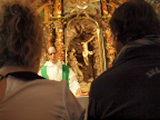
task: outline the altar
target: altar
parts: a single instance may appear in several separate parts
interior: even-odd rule
[[[114,61],[117,54],[114,44],[113,37],[110,30],[109,23],[108,23],[114,10],[121,4],[127,0],[32,0],[32,4],[36,7],[37,11],[36,15],[40,15],[43,23],[42,25],[43,29],[45,42],[44,45],[45,46],[43,51],[44,53],[40,64],[44,64],[45,61],[48,60],[47,54],[47,48],[51,46],[55,46],[57,50],[57,59],[61,61],[70,66],[75,73],[79,83],[80,83],[82,94],[82,96],[88,96],[89,89],[92,81],[93,81],[101,74],[106,70],[111,67]]]

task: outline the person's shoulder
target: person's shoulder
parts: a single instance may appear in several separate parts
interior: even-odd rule
[[[46,61],[44,65],[44,66],[48,66],[54,64],[50,61]]]
[[[90,93],[95,96],[100,95],[104,93],[104,91],[111,91],[113,88],[114,90],[115,84],[119,82],[116,71],[113,69],[109,69],[103,73],[96,79],[92,82],[91,87]]]
[[[67,83],[64,81],[47,80],[36,80],[38,81],[34,81],[27,85],[30,87],[28,87],[28,91],[30,91],[34,90],[36,92],[32,94],[36,94],[37,93],[36,91],[40,92],[41,94],[42,92],[41,96],[46,97],[50,97],[50,100],[56,100],[54,99],[58,100],[63,101],[66,91],[70,89],[67,89]],[[43,94],[44,93],[46,94]]]
[[[97,85],[102,84],[109,81],[113,78],[114,74],[113,76],[114,72],[113,74],[114,70],[113,69],[109,69],[105,71],[99,76],[99,77],[92,82],[93,85]]]
[[[103,85],[105,84],[103,83],[107,84],[110,84],[114,82],[119,82],[120,79],[125,79],[125,75],[131,71],[133,70],[131,68],[127,66],[122,64],[123,65],[115,66],[113,67],[108,69],[104,72],[95,80],[94,80],[92,84],[96,86]]]
[[[64,86],[66,86],[67,85],[65,81],[61,81],[49,80],[36,80],[27,84],[32,85],[30,84],[34,85],[38,87],[38,86],[42,86],[47,87],[53,89],[59,89],[57,88],[61,89],[62,88],[63,90]]]
[[[46,61],[42,66],[42,68],[48,66],[52,64],[51,61]]]
[[[53,68],[58,67],[60,65],[58,63],[54,63],[50,61],[46,61],[44,65],[41,67],[44,68],[44,67]]]
[[[25,98],[29,95],[34,95],[34,99],[36,100],[41,99],[47,97],[49,97],[49,100],[54,100],[56,98],[62,101],[63,101],[64,94],[66,90],[66,87],[67,85],[65,81],[54,81],[39,79],[31,81],[25,81],[17,79],[11,78],[11,80],[8,79],[8,85],[9,89],[7,90],[6,95],[4,100],[7,101],[5,100],[11,99],[16,97],[23,96]],[[13,96],[14,94],[14,97]]]
[[[17,83],[17,91],[21,91],[25,92],[34,91],[33,94],[35,93],[35,95],[38,90],[41,93],[46,93],[46,95],[50,95],[53,94],[51,95],[58,94],[60,95],[64,94],[65,89],[64,91],[64,89],[67,85],[65,81],[61,81],[49,80],[38,79],[36,80],[23,82],[23,84],[19,84],[19,86]],[[22,80],[17,80],[20,81]]]

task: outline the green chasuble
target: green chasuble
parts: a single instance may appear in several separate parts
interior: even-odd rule
[[[47,66],[43,66],[41,69],[41,74],[44,78],[49,79],[49,77],[47,73]]]
[[[68,88],[69,86],[69,74],[70,70],[69,72],[69,66],[67,64],[63,64],[62,67],[62,80],[66,80],[67,82]]]

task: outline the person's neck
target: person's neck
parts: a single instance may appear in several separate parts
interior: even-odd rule
[[[8,73],[17,72],[29,71],[34,72],[33,68],[28,67],[24,67],[12,66],[6,66],[1,68],[0,69],[0,75],[3,76],[7,75]],[[6,90],[7,83],[5,79],[1,79],[3,80],[0,80],[0,101],[2,99],[5,94],[5,90]]]
[[[3,77],[4,76],[9,73],[15,72],[19,72],[20,70],[20,72],[27,71],[35,72],[33,68],[29,67],[19,66],[5,66],[1,68],[0,69],[0,73]]]

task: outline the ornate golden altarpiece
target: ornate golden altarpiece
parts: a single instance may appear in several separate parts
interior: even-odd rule
[[[43,25],[45,38],[47,42],[46,46],[48,47],[54,45],[57,50],[57,59],[65,61],[66,64],[69,64],[77,76],[78,79],[82,88],[82,92],[87,93],[89,90],[90,83],[94,80],[109,67],[111,67],[113,61],[116,55],[116,52],[113,46],[112,36],[108,24],[108,22],[114,9],[120,4],[126,0],[121,0],[121,2],[118,0],[42,0],[40,1],[36,2],[37,10],[37,14],[41,15],[43,19]]]

